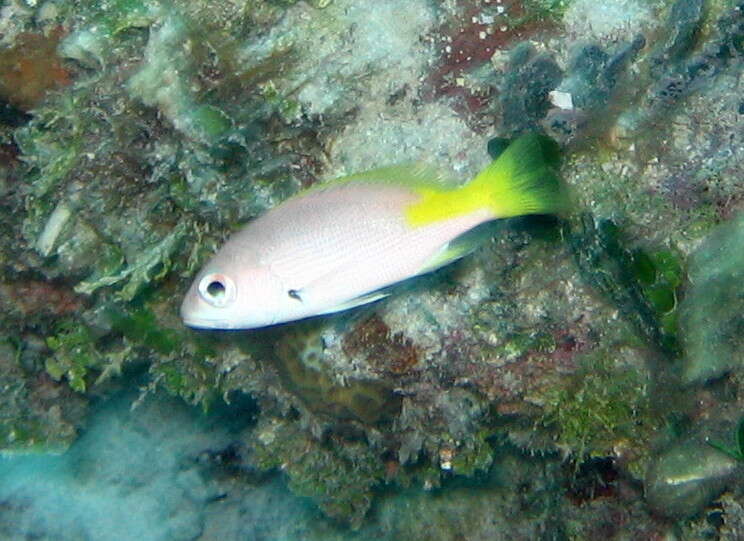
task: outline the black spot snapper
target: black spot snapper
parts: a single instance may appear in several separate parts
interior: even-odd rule
[[[230,238],[198,274],[182,302],[181,315],[187,326],[214,329],[245,329],[261,327],[344,310],[380,299],[388,294],[384,288],[408,278],[435,270],[466,255],[478,246],[466,233],[486,221],[522,215],[559,213],[568,207],[568,198],[557,173],[558,149],[554,141],[534,133],[519,137],[473,180],[460,187],[444,187],[435,174],[417,165],[387,167],[336,179],[299,193],[254,220]]]

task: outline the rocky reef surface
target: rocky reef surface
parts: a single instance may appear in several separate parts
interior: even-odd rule
[[[737,539],[744,535],[742,468],[744,458],[741,240],[744,235],[744,3],[732,0],[612,0],[601,4],[580,0],[314,0],[208,1],[200,0],[14,0],[0,7],[0,443],[7,482],[0,493],[0,530],[7,539],[121,539],[122,534],[96,517],[107,509],[68,495],[85,486],[111,507],[132,506],[142,539],[612,539],[616,538]],[[574,209],[566,219],[531,217],[494,223],[479,251],[449,267],[401,285],[389,299],[348,312],[253,332],[190,331],[179,321],[178,304],[195,273],[227,236],[242,224],[315,182],[390,164],[423,160],[463,182],[473,177],[507,139],[529,131],[545,132],[559,142]],[[158,456],[143,462],[136,449]]]

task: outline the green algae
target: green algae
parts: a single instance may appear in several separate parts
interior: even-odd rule
[[[91,370],[100,369],[105,359],[95,346],[95,340],[88,328],[70,320],[60,325],[59,332],[52,336],[47,337],[46,342],[48,346],[53,352],[53,356],[47,358],[45,368],[48,374],[54,379],[58,381],[64,376],[73,390],[82,393],[86,391],[88,385],[86,378]]]
[[[318,9],[322,9],[327,7],[331,4],[333,0],[308,0],[309,4]],[[266,0],[269,4],[273,4],[286,7],[296,4],[299,0]]]
[[[650,382],[632,366],[621,365],[615,360],[616,356],[604,349],[583,356],[579,369],[568,378],[562,379],[561,385],[545,389],[541,397],[543,413],[538,425],[554,431],[557,446],[578,457],[585,455],[596,456],[612,455],[614,447],[623,442],[631,442],[634,447],[643,448],[660,424],[660,420],[652,405],[650,393]]]
[[[107,312],[107,316],[111,321],[112,329],[136,344],[140,344],[160,354],[170,354],[177,350],[182,338],[179,333],[172,329],[162,326],[158,321],[153,311],[144,306],[130,310],[126,312],[112,307]]]
[[[104,4],[96,2],[92,3],[93,11],[93,19],[97,19],[111,36],[115,36],[120,33],[128,29],[145,27],[152,23],[156,18],[161,7],[161,3],[156,1],[140,0],[114,0]],[[97,16],[95,10],[99,10]]]
[[[167,235],[151,246],[147,247],[122,269],[110,274],[83,281],[74,287],[76,292],[90,295],[99,288],[124,283],[117,293],[117,297],[125,301],[130,301],[146,286],[151,285],[166,276],[172,266],[172,258],[186,234],[187,225],[182,222],[171,230]]]
[[[201,406],[205,411],[219,398],[220,392],[216,367],[203,359],[192,360],[185,363],[180,359],[173,357],[171,358],[159,358],[152,361],[149,370],[151,377],[150,391],[160,385],[173,396],[179,396],[188,403]]]
[[[548,21],[559,22],[563,17],[566,11],[570,6],[572,0],[528,0],[524,3],[525,17],[528,21],[536,19],[543,21]]]
[[[136,362],[140,359],[147,359],[150,381],[145,391],[152,392],[161,388],[191,404],[200,406],[207,411],[224,391],[218,361],[219,351],[213,340],[187,330],[180,326],[173,328],[169,324],[170,317],[162,314],[164,302],[155,295],[151,295],[147,303],[113,303],[102,306],[101,317],[109,329],[110,337],[123,337],[125,350],[106,350],[107,364],[103,371],[120,372],[122,364]],[[107,374],[102,374],[99,380],[104,378]]]
[[[484,428],[475,433],[466,443],[466,448],[458,450],[454,455],[451,462],[451,469],[453,473],[466,477],[470,477],[487,472],[490,468],[494,459],[494,452],[493,447],[489,440],[495,433],[492,429]]]
[[[537,330],[536,331],[512,333],[503,339],[505,340],[494,351],[495,356],[500,359],[511,360],[519,358],[530,352],[546,354],[552,353],[556,347],[555,338],[549,333],[545,331]]]
[[[681,255],[674,250],[664,249],[649,251],[638,248],[631,253],[631,263],[637,280],[645,297],[653,309],[660,323],[662,333],[665,338],[668,349],[673,350],[677,348],[676,344],[678,331],[678,311],[679,299],[685,275]]]
[[[299,102],[292,98],[281,94],[277,88],[273,81],[269,80],[261,86],[262,96],[271,107],[276,110],[285,123],[290,123],[298,120],[302,112],[301,107]]]
[[[734,434],[735,445],[732,445],[708,439],[707,442],[710,446],[735,459],[740,462],[744,462],[744,417],[742,417],[737,424]]]

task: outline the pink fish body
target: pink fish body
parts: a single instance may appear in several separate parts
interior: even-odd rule
[[[503,189],[510,179],[510,148],[472,182],[460,188],[448,188],[421,167],[403,166],[384,168],[336,180],[300,193],[260,216],[231,237],[200,272],[184,298],[180,313],[186,325],[199,328],[226,329],[256,328],[343,310],[376,300],[386,295],[384,288],[411,277],[436,269],[461,257],[475,247],[456,241],[477,225],[500,217],[556,210],[556,188],[529,198],[530,189],[545,191],[545,180],[518,183],[514,188]],[[494,203],[493,198],[515,199],[514,189],[525,201]],[[552,176],[545,167],[542,176]]]

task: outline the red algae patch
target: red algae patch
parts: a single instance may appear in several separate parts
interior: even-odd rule
[[[464,80],[464,76],[489,62],[493,55],[554,26],[554,22],[547,19],[527,16],[522,2],[511,0],[496,1],[486,0],[459,0],[458,17],[443,24],[432,38],[438,50],[439,58],[424,84],[423,98],[428,102],[444,96],[454,98],[453,106],[457,112],[469,117],[477,114],[487,106],[491,99],[492,88],[474,88]]]
[[[60,58],[56,53],[56,49],[65,32],[61,27],[57,27],[48,34],[26,33],[19,35],[13,47],[0,50],[0,97],[26,112],[36,106],[44,97],[47,91],[68,85],[71,81],[70,72],[63,66]]]
[[[79,311],[83,305],[82,300],[70,290],[64,287],[37,280],[30,281],[8,282],[0,282],[0,306],[7,310],[14,308],[24,316],[40,315],[63,316]]]
[[[345,337],[343,345],[344,352],[351,357],[361,358],[371,365],[375,372],[396,375],[406,374],[413,369],[418,362],[419,352],[415,345],[401,333],[393,334],[383,320],[377,316],[373,315],[360,323]]]

